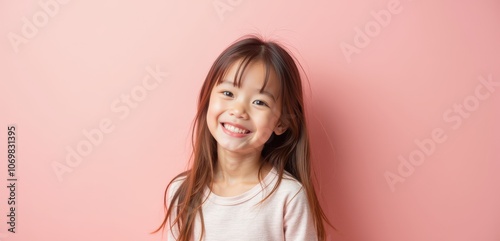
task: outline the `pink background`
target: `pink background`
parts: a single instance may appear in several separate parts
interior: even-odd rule
[[[328,240],[421,241],[463,240],[500,241],[500,150],[500,85],[500,3],[496,1],[386,1],[268,1],[208,0],[193,4],[186,1],[71,1],[40,0],[49,7],[43,7],[36,1],[0,1],[0,157],[0,240],[74,240],[160,240],[162,235],[148,235],[163,218],[163,190],[170,179],[186,167],[190,149],[190,128],[194,117],[198,92],[212,62],[227,45],[244,34],[253,33],[280,40],[292,49],[308,76],[306,99],[314,156],[320,183],[320,194],[325,210],[339,232],[329,232]],[[17,220],[16,234],[7,233],[6,215],[8,191],[6,177],[7,127],[10,123],[17,126]],[[95,130],[103,120],[111,127],[89,148],[85,131]],[[144,91],[142,80],[150,77],[147,66],[169,74],[160,78],[160,83],[145,79],[157,87]],[[85,155],[80,161],[67,163],[68,149],[77,149],[79,144]],[[52,166],[58,163],[72,170],[58,178]],[[405,181],[390,185],[386,178],[387,173],[398,176]],[[119,98],[133,93],[132,108]],[[488,89],[480,82],[480,76],[494,83]],[[14,35],[26,39],[16,45],[10,40]],[[353,52],[345,54],[346,45]]]

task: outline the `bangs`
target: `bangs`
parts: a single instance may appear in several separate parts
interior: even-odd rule
[[[264,83],[259,92],[262,93],[267,85],[271,74],[270,73],[272,69],[276,73],[277,81],[280,81],[280,86],[284,86],[282,84],[281,76],[279,76],[277,72],[272,66],[271,61],[265,58],[259,53],[258,54],[243,56],[245,57],[239,57],[230,58],[229,62],[222,64],[228,67],[219,69],[219,73],[217,73],[216,78],[217,80],[216,85],[220,85],[224,81],[228,71],[234,66],[232,65],[238,65],[235,76],[232,80],[233,82],[233,86],[240,88],[242,83],[242,78],[249,65],[256,62],[261,61],[265,64],[265,72]],[[279,98],[279,94],[278,96],[275,98]]]

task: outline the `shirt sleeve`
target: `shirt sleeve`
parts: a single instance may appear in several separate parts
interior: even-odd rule
[[[286,241],[313,241],[318,240],[316,230],[313,219],[308,202],[307,196],[304,189],[300,187],[300,189],[290,201],[286,204],[284,218],[284,232]]]

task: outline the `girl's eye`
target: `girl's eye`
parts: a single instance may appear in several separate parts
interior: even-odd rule
[[[256,100],[253,102],[258,104],[256,105],[269,106],[264,102],[259,100]]]
[[[222,91],[221,93],[226,96],[231,97],[234,95],[229,91]]]

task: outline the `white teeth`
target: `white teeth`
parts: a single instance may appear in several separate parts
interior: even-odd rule
[[[238,133],[243,134],[247,132],[248,131],[243,130],[228,124],[224,124],[224,127],[230,131],[236,133]]]

